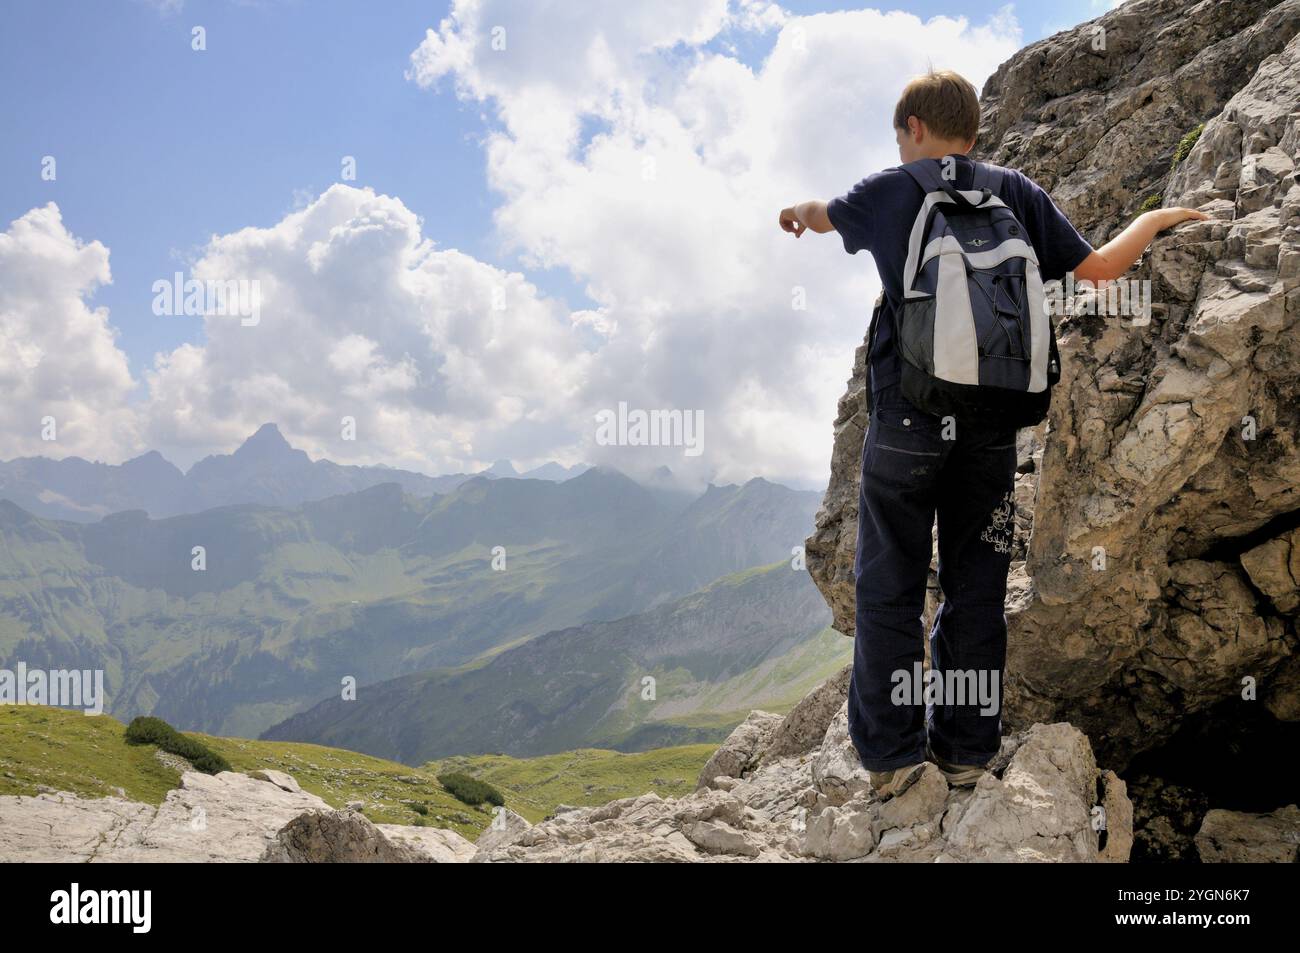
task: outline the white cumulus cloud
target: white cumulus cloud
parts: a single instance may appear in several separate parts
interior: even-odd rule
[[[902,82],[931,66],[956,68],[978,84],[1021,43],[1009,7],[984,23],[864,9],[799,17],[766,0],[662,0],[634,3],[454,0],[449,13],[410,55],[410,81],[481,105],[486,117],[483,158],[496,206],[494,223],[505,248],[520,255],[522,274],[439,245],[440,221],[420,221],[398,198],[337,184],[272,225],[212,237],[186,273],[197,280],[258,282],[260,320],[252,326],[226,315],[168,318],[203,322],[201,338],[158,356],[134,381],[105,312],[86,304],[96,285],[109,281],[108,249],[67,234],[54,205],[30,211],[0,236],[0,378],[9,399],[0,415],[0,435],[22,452],[121,458],[152,446],[183,465],[206,453],[230,450],[264,421],[277,421],[291,441],[317,456],[442,472],[475,468],[503,456],[528,466],[544,460],[607,462],[634,473],[664,464],[686,477],[728,482],[759,474],[812,486],[825,481],[836,406],[877,287],[868,256],[846,257],[835,235],[792,238],[776,228],[778,209],[799,200],[842,193],[865,174],[897,161],[889,119]],[[597,413],[619,406],[703,412],[703,454],[691,457],[680,447],[607,447],[596,444]],[[568,269],[592,300],[568,305],[538,292],[526,272],[541,267]],[[38,441],[42,414],[61,421],[59,448]],[[343,417],[356,418],[357,441],[341,440]]]
[[[100,242],[82,242],[66,229],[57,206],[52,203],[25,213],[0,234],[0,394],[0,433],[8,458],[26,455],[81,456],[91,459],[118,457],[123,449],[137,449],[136,419],[127,405],[134,383],[125,354],[118,348],[106,309],[88,307],[87,300],[99,285],[111,283],[108,250]]]
[[[184,460],[211,446],[232,446],[266,420],[275,420],[297,446],[336,459],[442,471],[477,465],[501,455],[526,460],[554,450],[567,457],[564,424],[588,362],[568,312],[540,295],[520,274],[506,272],[451,249],[441,249],[422,234],[420,221],[397,198],[336,184],[312,203],[269,228],[250,228],[212,239],[190,271],[197,280],[258,282],[260,315],[255,326],[230,316],[206,315],[204,341],[162,356],[147,376],[151,398],[145,410],[151,443]],[[356,420],[357,441],[342,440],[344,417]]]
[[[831,421],[877,286],[867,256],[845,257],[835,237],[806,235],[797,242],[775,228],[778,209],[801,199],[837,195],[865,174],[898,161],[890,127],[894,102],[904,81],[932,66],[957,69],[978,84],[1020,45],[1020,32],[1008,7],[983,25],[945,16],[923,21],[910,14],[864,10],[795,17],[768,4],[631,4],[567,3],[559,20],[553,7],[500,0],[456,0],[451,12],[412,54],[410,77],[422,85],[491,105],[496,120],[485,145],[490,186],[502,197],[495,219],[503,238],[531,265],[567,268],[586,284],[603,338],[580,396],[587,406],[700,409],[706,420],[705,452],[696,465],[669,451],[655,451],[653,461],[725,481],[755,474],[814,483],[827,473]],[[755,68],[725,51],[738,30],[771,36],[771,53]],[[597,456],[630,469],[650,458],[627,448],[598,448]],[[802,294],[807,310],[792,307]]]

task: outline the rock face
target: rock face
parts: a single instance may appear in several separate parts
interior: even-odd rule
[[[847,664],[839,673],[803,698],[780,723],[762,754],[764,761],[805,753],[821,745],[828,727],[846,701],[852,666]]]
[[[1159,192],[1179,138],[1194,126],[1220,113],[1229,99],[1249,83],[1262,60],[1281,51],[1300,28],[1300,6],[1291,0],[1139,0],[1025,48],[1000,67],[987,82],[981,96],[983,113],[977,148],[990,161],[1020,169],[1052,193],[1054,199],[1093,244],[1098,246],[1131,218],[1146,197]]]
[[[466,859],[474,853],[474,846],[454,832],[397,825],[375,825],[353,814],[364,827],[366,839],[329,838],[342,828],[326,819],[338,815],[322,799],[299,789],[295,780],[281,773],[268,771],[266,780],[228,771],[212,776],[188,771],[159,807],[119,798],[84,799],[68,793],[49,793],[31,797],[0,796],[0,860],[32,862],[256,862],[272,848],[277,860],[326,859],[330,843],[350,850],[365,842],[379,852],[378,840],[383,839],[387,858],[441,862]],[[277,835],[294,821],[287,845]],[[350,838],[359,825],[348,827]],[[317,818],[309,824],[300,818]]]
[[[1202,862],[1257,863],[1295,863],[1300,857],[1300,808],[1293,804],[1268,814],[1254,814],[1212,809],[1207,813],[1194,841]]]
[[[774,732],[782,721],[781,716],[763,711],[753,711],[728,737],[724,743],[716,750],[702,770],[697,782],[697,788],[710,787],[717,777],[738,777],[758,759],[768,747]]]
[[[1137,0],[1089,23],[1028,47],[997,71],[985,87],[980,150],[988,160],[1020,168],[1051,191],[1066,214],[1097,244],[1126,224],[1143,197],[1163,193],[1163,204],[1199,207],[1211,217],[1159,237],[1133,277],[1151,282],[1150,322],[1084,313],[1087,297],[1056,321],[1064,371],[1046,426],[1021,434],[1023,464],[1017,490],[1021,531],[1032,528],[1024,561],[1014,563],[1007,610],[1010,623],[1005,724],[1068,721],[1085,731],[1103,759],[1121,769],[1133,754],[1167,740],[1183,718],[1252,687],[1276,718],[1300,718],[1296,533],[1300,516],[1300,187],[1295,178],[1300,142],[1300,2],[1190,2]],[[834,611],[838,630],[852,634],[858,459],[864,434],[864,351],[859,348],[849,386],[840,404],[830,485],[807,548],[809,570]],[[1204,132],[1172,174],[1170,159],[1181,137],[1204,120]]]
[[[741,724],[722,748],[748,752],[747,766],[736,775],[722,773],[687,797],[666,800],[652,794],[570,811],[478,850],[476,862],[619,861],[728,862],[755,861],[956,862],[985,861],[1126,862],[1132,841],[1132,813],[1123,782],[1110,771],[1099,771],[1086,737],[1068,724],[1037,724],[1007,739],[990,772],[973,788],[953,789],[933,764],[905,793],[883,802],[875,795],[848,739],[842,676],[827,681],[767,734],[765,748],[753,750],[754,722]],[[822,740],[803,750],[791,750],[790,738],[807,737],[818,724]],[[839,696],[839,707],[827,712],[826,700]]]

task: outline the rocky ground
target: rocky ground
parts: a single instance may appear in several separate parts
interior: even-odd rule
[[[595,807],[566,808],[536,826],[505,809],[474,844],[450,830],[371,823],[357,810],[334,810],[281,772],[201,774],[188,771],[159,808],[118,798],[87,799],[53,792],[30,797],[0,797],[0,859],[20,861],[117,862],[700,862],[1127,862],[1133,843],[1133,810],[1122,779],[1098,766],[1086,737],[1067,723],[1036,724],[1007,738],[991,769],[973,788],[953,789],[932,764],[909,789],[883,802],[873,791],[848,738],[845,698],[848,669],[813,691],[785,717],[756,711],[730,735],[702,771],[696,792],[674,800],[648,794]],[[1300,837],[1300,809],[1293,805],[1267,815],[1211,810],[1195,840],[1203,861],[1296,860]]]
[[[470,859],[475,846],[455,832],[435,828],[371,823],[358,814],[335,811],[321,799],[301,789],[290,775],[268,770],[248,775],[232,772],[210,775],[186,770],[178,787],[158,807],[117,797],[85,798],[66,793],[50,792],[31,797],[0,796],[0,860],[29,862],[255,862],[264,859],[365,859],[368,850],[377,859],[423,860],[440,862]],[[355,838],[336,837],[326,848],[305,833],[314,817],[340,818],[344,832],[358,825],[367,831],[368,848],[358,848]]]
[[[1099,770],[1086,737],[1066,723],[1040,724],[1007,739],[990,772],[973,788],[953,789],[932,764],[909,789],[883,802],[875,795],[848,738],[845,698],[848,669],[807,696],[787,717],[755,711],[737,728],[704,768],[696,793],[667,801],[652,794],[620,800],[598,808],[576,809],[530,828],[521,828],[476,853],[475,861],[841,861],[886,862],[1041,861],[1126,861],[1131,843],[1131,808],[1122,783],[1112,772]]]

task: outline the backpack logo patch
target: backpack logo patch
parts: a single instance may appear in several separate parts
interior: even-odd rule
[[[977,248],[989,243],[989,240],[981,239],[971,239],[967,240],[967,244],[971,245]]]

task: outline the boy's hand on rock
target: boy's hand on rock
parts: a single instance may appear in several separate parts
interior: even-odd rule
[[[1170,228],[1188,220],[1207,220],[1208,216],[1199,210],[1181,207],[1166,208],[1157,210],[1152,213],[1158,216],[1159,230]]]
[[[779,223],[782,230],[794,234],[796,238],[800,237],[807,227],[799,220],[794,207],[789,207],[782,210],[779,217]]]
[[[1085,258],[1074,270],[1076,279],[1094,281],[1109,281],[1119,278],[1136,262],[1159,232],[1184,222],[1208,220],[1209,216],[1199,210],[1179,207],[1152,210],[1141,214],[1117,236]]]

